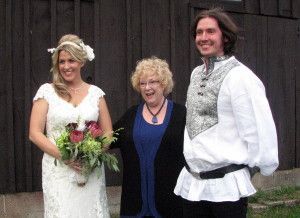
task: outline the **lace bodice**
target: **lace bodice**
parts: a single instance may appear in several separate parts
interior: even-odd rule
[[[103,91],[99,88],[93,85],[90,86],[88,93],[79,105],[75,106],[58,96],[55,91],[52,85],[47,83],[40,87],[34,99],[43,98],[48,102],[49,106],[47,115],[47,119],[46,128],[47,136],[51,138],[56,138],[65,126],[69,123],[80,121],[83,122],[86,120],[91,121],[91,120],[96,121],[98,120],[99,110],[98,106],[99,98],[105,95]]]
[[[42,180],[44,199],[45,217],[92,217],[109,217],[109,212],[107,202],[104,168],[102,167],[100,175],[96,172],[92,173],[89,177],[88,181],[85,186],[81,187],[77,185],[76,177],[77,173],[73,170],[64,164],[59,162],[55,166],[53,157],[45,153],[42,162]],[[74,106],[57,95],[51,83],[46,83],[41,86],[34,97],[34,101],[41,98],[46,100],[48,104],[48,108],[46,124],[46,135],[54,144],[54,139],[58,137],[67,124],[74,122],[97,121],[99,114],[99,99],[105,95],[101,89],[93,85],[89,87],[88,93],[78,106]]]

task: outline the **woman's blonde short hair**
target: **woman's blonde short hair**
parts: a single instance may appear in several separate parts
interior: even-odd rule
[[[134,72],[132,73],[131,80],[132,85],[135,90],[140,93],[140,79],[141,77],[146,75],[147,76],[157,75],[159,81],[162,85],[164,89],[164,96],[167,96],[170,92],[171,94],[174,84],[172,71],[171,73],[168,63],[164,60],[158,58],[154,56],[150,57],[152,58],[146,58],[141,60],[137,62],[137,65]]]

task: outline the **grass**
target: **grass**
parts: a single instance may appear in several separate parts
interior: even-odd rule
[[[300,199],[300,187],[288,187],[284,186],[277,189],[270,191],[263,191],[259,190],[255,195],[250,197],[249,199],[249,203],[262,203],[268,201],[275,201],[291,199]]]
[[[300,200],[300,187],[280,187],[280,188],[270,191],[263,191],[259,190],[255,195],[250,197],[249,199],[249,203],[263,204],[266,202],[272,202],[288,200]],[[282,205],[276,206],[271,206],[264,210],[256,211],[249,207],[247,217],[250,218],[270,218],[268,217],[277,218],[299,218],[300,216],[300,205],[298,204],[299,205],[289,206]]]
[[[276,218],[299,218],[300,216],[300,205],[296,205],[298,206],[293,206],[289,207],[285,206],[280,206],[272,207],[260,212],[255,212],[250,208],[249,208],[247,216],[249,218],[271,218],[269,217]]]
[[[300,187],[290,187],[284,186],[277,189],[269,191],[264,191],[258,190],[256,194],[250,197],[249,198],[249,204],[264,204],[265,202],[269,202],[289,200],[297,199],[300,200]],[[248,207],[248,211],[247,218],[300,218],[300,205],[298,204],[299,205],[290,206],[286,206],[282,205],[278,206],[271,206],[264,210],[256,211],[255,211],[250,207]],[[111,218],[117,218],[120,216],[117,214],[113,214],[112,213]]]
[[[260,213],[256,213],[249,208],[247,216],[249,218],[271,218],[269,217],[276,218],[299,218],[300,216],[300,206],[298,205],[299,206],[289,207],[282,206],[268,209]],[[117,214],[113,214],[112,213],[111,218],[119,218],[119,215]]]

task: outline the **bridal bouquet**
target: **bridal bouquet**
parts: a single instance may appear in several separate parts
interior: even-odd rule
[[[82,172],[76,180],[79,186],[83,186],[87,181],[89,176],[94,169],[101,166],[104,163],[110,169],[114,171],[119,171],[117,158],[112,154],[106,152],[105,146],[107,146],[116,140],[117,140],[118,131],[120,131],[120,129],[113,132],[111,136],[104,136],[102,130],[98,124],[94,121],[89,121],[84,123],[84,126],[79,127],[79,123],[69,123],[59,137],[55,139],[56,144],[61,154],[63,161],[76,161],[81,163],[82,167]]]

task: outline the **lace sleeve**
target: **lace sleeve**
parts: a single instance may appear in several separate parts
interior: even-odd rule
[[[47,83],[42,85],[41,85],[33,99],[33,101],[35,101],[39,99],[44,99],[48,101],[49,100],[48,98],[48,94],[50,90],[49,89],[51,85],[52,84]]]
[[[99,103],[99,99],[105,95],[104,91],[98,87],[97,86],[93,86],[93,92],[92,90],[93,99],[97,99],[97,106]]]

